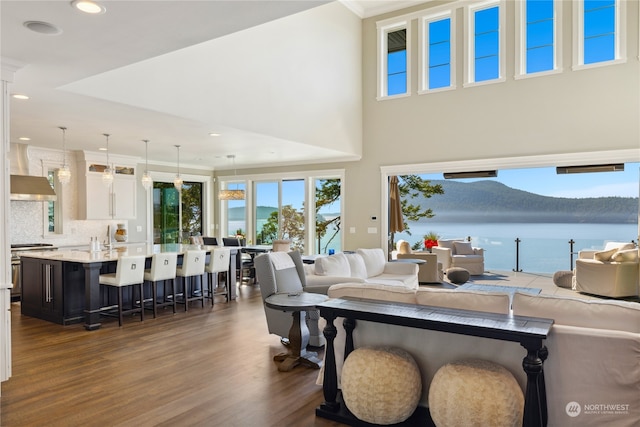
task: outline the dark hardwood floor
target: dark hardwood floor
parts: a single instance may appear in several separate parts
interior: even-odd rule
[[[322,427],[343,425],[315,417],[315,409],[323,400],[321,387],[315,384],[318,371],[299,367],[288,373],[279,372],[271,357],[284,349],[276,336],[268,334],[258,286],[239,286],[238,300],[227,303],[220,297],[213,308],[193,304],[188,312],[165,310],[154,320],[149,312],[143,323],[137,318],[127,317],[123,327],[119,329],[117,319],[106,318],[100,330],[89,332],[80,325],[61,326],[21,315],[19,303],[12,303],[12,377],[2,384],[0,425],[7,427],[30,426],[312,426]]]

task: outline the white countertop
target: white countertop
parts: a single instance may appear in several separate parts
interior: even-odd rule
[[[71,262],[86,263],[116,261],[121,256],[126,256],[143,255],[150,258],[154,253],[172,252],[183,253],[188,250],[204,250],[208,252],[220,246],[195,245],[175,244],[152,245],[146,244],[130,244],[109,250],[104,250],[96,252],[92,252],[88,250],[88,246],[84,249],[79,249],[44,251],[26,251],[20,254],[21,258],[33,258]],[[229,249],[241,249],[230,247],[225,247]]]

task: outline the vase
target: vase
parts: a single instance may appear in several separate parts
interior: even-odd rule
[[[117,224],[117,229],[115,232],[114,237],[117,242],[126,242],[128,237],[127,234],[127,229],[125,224]]]

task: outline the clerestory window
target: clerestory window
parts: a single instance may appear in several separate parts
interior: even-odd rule
[[[378,98],[398,96],[409,94],[410,62],[408,52],[410,52],[409,40],[407,36],[409,33],[409,22],[400,22],[378,28],[378,54],[379,58],[378,75]]]
[[[626,2],[619,0],[586,0],[574,2],[574,26],[575,30],[574,39],[577,46],[574,45],[574,69],[578,69],[624,62],[626,58],[626,40],[625,36]]]
[[[561,61],[560,36],[557,23],[561,21],[562,1],[558,0],[526,0],[516,3],[516,47],[517,51],[516,58],[516,78],[526,76],[548,74],[559,70]]]
[[[504,6],[502,2],[491,1],[467,6],[465,15],[466,19],[465,29],[467,34],[466,41],[467,63],[465,81],[467,86],[479,83],[504,81],[504,58],[505,54],[504,39],[505,18],[504,13]]]
[[[420,27],[421,57],[420,93],[425,93],[431,91],[455,88],[455,16],[451,10],[445,13],[422,18]]]

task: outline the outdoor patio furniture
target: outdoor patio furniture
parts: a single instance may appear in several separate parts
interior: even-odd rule
[[[459,238],[455,240],[438,240],[438,246],[432,247],[432,252],[436,254],[438,258],[438,262],[442,263],[442,269],[446,272],[453,267],[460,267],[466,269],[470,275],[482,275],[484,272],[484,249],[476,247],[472,247],[471,243]]]
[[[639,272],[638,249],[633,243],[619,242],[608,242],[603,251],[580,251],[576,262],[572,288],[577,291],[589,294],[616,298],[634,296],[639,295]]]

